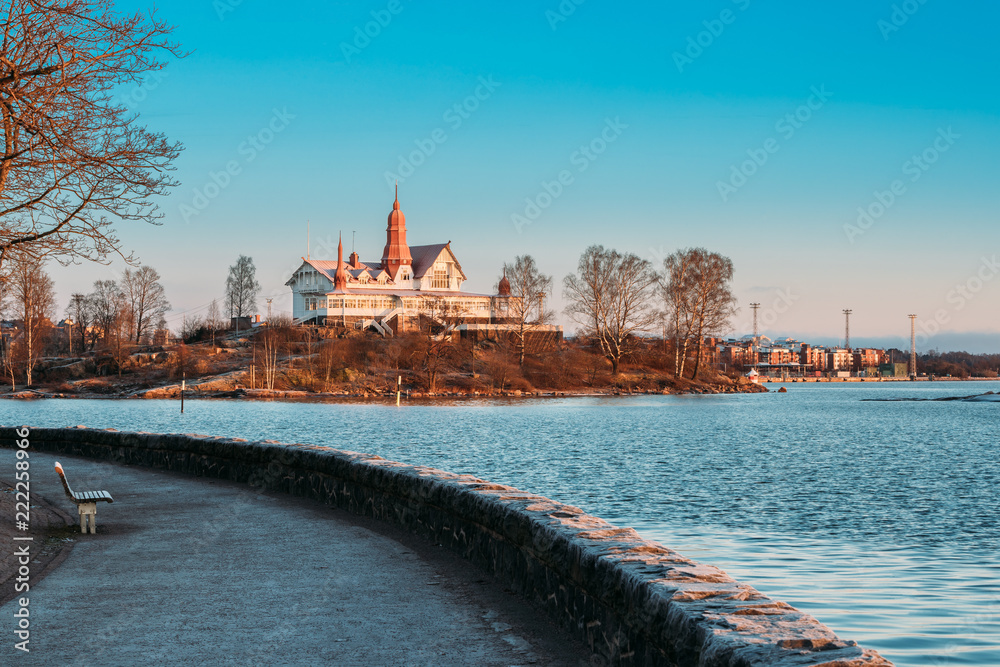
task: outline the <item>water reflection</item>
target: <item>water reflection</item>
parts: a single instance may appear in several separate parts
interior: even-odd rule
[[[1000,383],[901,383],[897,384],[789,385],[789,393],[732,396],[591,398],[411,404],[399,409],[387,404],[310,404],[188,401],[182,418],[174,401],[81,401],[0,403],[0,421],[50,426],[84,425],[148,431],[191,432],[328,445],[479,476],[552,497],[622,525],[630,525],[690,557],[716,565],[744,581],[815,616],[842,635],[879,650],[899,665],[1000,665],[1000,566],[996,488],[1000,475],[996,444],[1000,403],[926,402],[863,402],[861,398],[938,397],[1000,390]]]

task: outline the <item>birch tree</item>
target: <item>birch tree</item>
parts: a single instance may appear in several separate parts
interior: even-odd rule
[[[80,259],[106,261],[110,254],[124,255],[113,225],[116,220],[156,223],[161,216],[155,201],[177,184],[168,174],[182,147],[140,125],[138,118],[117,95],[123,86],[135,87],[163,68],[162,55],[182,55],[168,37],[172,27],[158,20],[154,12],[117,13],[109,0],[8,0],[0,9],[3,30],[0,51],[0,266],[17,248],[68,263]]]
[[[564,295],[569,302],[566,312],[582,326],[583,333],[594,338],[598,343],[602,353],[612,365],[612,374],[617,376],[622,358],[634,352],[637,334],[647,331],[657,323],[658,315],[653,306],[652,299],[658,277],[650,262],[630,253],[625,255],[599,245],[589,247],[580,257],[577,273],[564,277]]]
[[[261,288],[255,277],[256,269],[251,257],[240,255],[235,264],[230,267],[226,283],[226,305],[231,317],[239,318],[252,315],[255,310],[259,294]],[[237,318],[237,331],[239,328]]]
[[[693,265],[692,286],[690,301],[692,308],[692,318],[691,335],[695,338],[696,352],[692,378],[697,379],[703,356],[705,337],[718,334],[728,328],[730,319],[735,312],[736,299],[731,290],[734,268],[731,260],[717,253],[696,249],[695,261]]]
[[[730,259],[700,247],[676,251],[664,261],[663,294],[675,341],[675,377],[683,377],[688,348],[693,342],[695,355],[692,379],[696,379],[700,373],[705,337],[720,333],[728,327],[729,321],[735,311],[735,298],[731,290],[734,268]]]
[[[552,312],[544,309],[545,296],[552,292],[552,278],[540,272],[533,257],[529,255],[515,257],[514,263],[503,265],[504,275],[510,285],[510,297],[506,302],[506,314],[514,326],[513,332],[520,366],[524,365],[527,338],[529,333],[536,325],[543,324],[552,316]]]
[[[165,296],[165,291],[160,282],[160,276],[156,270],[148,266],[141,266],[135,269],[126,269],[121,280],[121,291],[127,303],[130,313],[131,335],[133,342],[137,344],[145,340],[150,340],[156,324],[165,314],[170,306]]]
[[[94,288],[87,298],[92,323],[96,331],[94,336],[107,342],[119,316],[119,310],[124,302],[123,296],[117,282],[113,280],[100,280],[94,282]]]
[[[22,323],[20,335],[17,340],[19,356],[23,362],[26,385],[31,386],[33,379],[33,372],[51,329],[51,319],[55,305],[55,297],[52,279],[44,272],[42,260],[18,252],[11,264],[11,289],[17,314]]]
[[[86,331],[90,324],[90,319],[91,315],[86,295],[79,293],[73,293],[66,309],[66,315],[73,322],[73,326],[79,334],[79,350],[81,354],[85,351],[86,341]]]
[[[104,347],[111,355],[115,363],[118,376],[122,377],[122,371],[130,358],[133,346],[133,333],[136,327],[133,317],[133,312],[127,294],[120,289],[113,292],[113,299],[107,326],[104,331]]]
[[[223,324],[217,300],[213,299],[209,306],[206,317],[205,324],[211,331],[213,349],[215,347],[216,337],[216,332],[222,328]]]
[[[670,329],[674,342],[675,363],[674,368],[674,378],[683,377],[692,319],[692,309],[690,305],[693,256],[693,251],[685,250],[673,253],[664,260],[664,273],[662,283],[662,293],[666,308],[665,312],[670,324]]]

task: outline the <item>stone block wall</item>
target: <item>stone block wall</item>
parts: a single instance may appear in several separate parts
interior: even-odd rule
[[[501,580],[504,585],[547,610],[550,616],[612,664],[723,667],[777,666],[870,667],[892,665],[876,653],[841,639],[815,619],[738,582],[715,567],[699,564],[626,528],[615,527],[574,507],[477,478],[326,447],[198,436],[118,432],[79,428],[30,430],[31,449],[222,479],[317,500],[353,513],[393,523],[455,551]],[[14,427],[0,427],[0,447],[14,447]]]

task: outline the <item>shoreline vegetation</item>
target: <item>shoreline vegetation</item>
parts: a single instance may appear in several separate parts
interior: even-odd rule
[[[745,393],[769,391],[732,369],[728,374],[703,365],[697,377],[674,377],[671,340],[651,339],[639,341],[634,354],[613,373],[605,357],[592,341],[543,339],[527,350],[521,365],[518,351],[501,339],[470,341],[457,336],[404,335],[385,338],[369,332],[291,326],[270,328],[226,336],[195,335],[189,344],[137,346],[124,358],[97,350],[71,357],[48,357],[39,360],[31,387],[13,383],[9,374],[0,398],[77,398],[164,399],[179,398],[183,381],[185,398],[264,399],[319,401],[386,398],[412,399]]]

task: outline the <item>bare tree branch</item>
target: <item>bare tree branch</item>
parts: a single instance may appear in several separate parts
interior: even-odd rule
[[[570,274],[564,278],[564,295],[570,302],[566,312],[582,325],[584,333],[597,340],[603,354],[612,363],[612,373],[617,376],[621,359],[634,351],[637,334],[648,330],[658,322],[659,316],[652,305],[652,293],[659,279],[650,262],[632,254],[621,254],[614,250],[607,250],[602,246],[590,246],[579,259],[577,274]]]
[[[182,147],[138,124],[137,117],[115,99],[115,90],[165,66],[156,59],[162,52],[182,56],[176,45],[167,40],[172,27],[158,20],[154,14],[119,15],[110,0],[9,0],[5,8],[3,38],[0,48],[0,248],[0,266],[14,247],[30,247],[34,256],[48,255],[65,264],[84,259],[104,262],[113,253],[132,260],[122,252],[113,225],[120,221],[141,221],[156,224],[161,215],[154,200],[177,184],[168,174]]]

